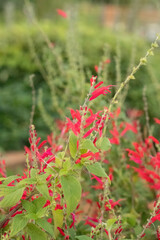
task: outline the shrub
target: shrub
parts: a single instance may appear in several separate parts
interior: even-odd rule
[[[92,76],[90,83],[91,87],[83,105],[77,110],[70,109],[72,119],[66,118],[66,123],[60,122],[57,123],[61,129],[61,133],[57,136],[52,134],[46,138],[47,140],[40,143],[41,139],[37,135],[33,124],[30,128],[30,149],[25,146],[26,156],[26,168],[22,176],[11,176],[7,178],[5,172],[5,166],[2,162],[1,173],[0,208],[2,213],[1,218],[1,236],[3,240],[12,239],[50,239],[140,239],[155,239],[155,234],[159,240],[160,231],[157,223],[160,219],[160,204],[159,191],[160,187],[159,166],[159,141],[148,132],[147,136],[142,135],[138,118],[143,112],[134,110],[129,112],[130,120],[124,121],[125,116],[115,105],[117,100],[128,83],[135,79],[135,74],[141,66],[147,63],[149,55],[153,55],[153,50],[158,47],[157,38],[148,51],[144,58],[141,58],[139,64],[132,69],[131,73],[119,86],[108,107],[104,107],[102,111],[94,112],[90,107],[91,103],[102,95],[109,95],[115,87],[114,85],[103,86],[103,81],[96,82],[97,77]],[[90,209],[84,209],[85,203],[89,203]],[[160,120],[156,118],[155,122],[160,125]],[[154,198],[157,198],[152,207],[151,204]],[[147,212],[151,208],[151,215]],[[110,130],[107,126],[111,123]]]

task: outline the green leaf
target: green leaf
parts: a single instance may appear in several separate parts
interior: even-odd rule
[[[36,220],[36,223],[43,229],[47,232],[52,236],[54,237],[54,235],[53,226],[49,223],[48,223],[46,219],[40,219]]]
[[[142,227],[138,225],[138,226],[135,227],[134,230],[136,234],[137,235],[138,235],[142,232],[143,228]]]
[[[80,235],[82,236],[76,236],[77,239],[82,240],[91,240],[93,239],[85,235]]]
[[[43,196],[44,197],[47,199],[50,199],[50,197],[47,185],[45,184],[41,184],[36,186],[37,189]]]
[[[61,179],[62,188],[67,205],[67,213],[68,215],[72,212],[74,211],[78,204],[81,198],[81,193],[82,191],[80,183],[74,176],[62,176]]]
[[[36,208],[34,204],[32,203],[34,202],[30,202],[27,200],[23,200],[21,201],[22,203],[23,208],[27,211],[28,214],[32,213],[36,213]]]
[[[81,149],[85,149],[89,150],[94,153],[98,152],[98,149],[95,147],[93,143],[90,139],[85,139],[87,140],[84,140],[81,146]]]
[[[91,165],[87,165],[86,167],[90,173],[91,173],[99,177],[107,177],[107,174],[105,172],[105,170],[104,170],[99,162],[97,162]]]
[[[70,153],[73,158],[75,158],[77,151],[77,138],[72,131],[71,133],[70,131],[69,143],[69,147]]]
[[[55,159],[55,165],[57,168],[61,168],[62,166],[63,160],[57,157]]]
[[[65,158],[65,162],[63,163],[63,167],[65,170],[69,170],[71,167],[71,162],[70,158]]]
[[[38,227],[34,224],[33,223],[29,223],[27,226],[27,230],[28,230],[27,232],[31,238],[31,240],[47,240],[47,236],[45,232],[43,231]]]
[[[0,177],[0,181],[3,181],[7,178],[2,177]]]
[[[14,192],[20,188],[17,188],[17,184],[15,187],[7,186],[3,184],[2,184],[0,188],[0,197],[2,197]]]
[[[61,169],[59,173],[59,176],[67,175],[68,171],[69,170]]]
[[[36,209],[36,212],[38,212],[40,208],[41,209],[43,207],[46,202],[46,198],[42,197],[40,197],[35,199],[31,202],[35,205]]]
[[[104,151],[108,151],[111,147],[111,144],[108,138],[106,137],[102,138],[101,138],[97,140],[96,145],[98,148]]]
[[[18,186],[23,186],[32,184],[36,184],[37,183],[37,179],[33,178],[35,179],[31,178],[28,178],[24,179],[18,183]]]
[[[38,218],[36,213],[30,213],[25,216],[29,219],[36,220],[38,219]]]
[[[59,209],[55,210],[52,211],[54,223],[54,231],[55,237],[57,237],[59,233],[59,232],[57,228],[58,227],[62,228],[63,224],[63,210]]]
[[[13,206],[14,205],[21,199],[23,193],[25,188],[20,188],[22,189],[18,189],[13,192],[10,193],[5,196],[1,202],[0,200],[0,207],[4,208]],[[14,188],[13,186],[12,188]]]
[[[19,214],[17,215],[13,218],[13,219],[11,227],[11,230],[10,237],[12,237],[22,230],[23,229],[24,229],[28,222],[28,220],[29,219],[25,218],[24,214]]]
[[[106,223],[107,223],[107,230],[111,230],[114,224],[117,220],[116,218],[112,219],[108,219]]]
[[[135,215],[131,213],[127,213],[129,214],[124,214],[123,217],[126,221],[126,222],[132,226],[133,228],[136,224],[136,221],[137,219]]]
[[[32,177],[33,179],[36,178],[38,172],[37,169],[33,168],[32,168],[30,172],[31,179]]]
[[[14,175],[12,176],[10,176],[6,178],[5,179],[3,183],[3,184],[7,185],[14,180],[18,179],[19,178],[21,177]]]

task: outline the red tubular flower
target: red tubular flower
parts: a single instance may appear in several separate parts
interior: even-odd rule
[[[160,119],[156,118],[154,118],[155,122],[155,123],[160,124]]]
[[[97,76],[95,76],[93,75],[90,80],[91,87],[93,84],[96,80]]]
[[[52,218],[50,218],[48,219],[47,220],[48,223],[52,223]]]
[[[148,139],[150,139],[157,144],[159,144],[159,142],[155,137],[151,136],[149,136]]]
[[[93,131],[94,130],[96,129],[94,127],[92,128],[84,134],[83,138],[85,138],[89,136]]]
[[[22,239],[25,240],[25,236],[23,235],[22,234]]]
[[[106,64],[108,64],[112,61],[110,59],[106,59],[104,62]]]
[[[51,203],[48,199],[43,207],[44,208],[51,204]]]
[[[41,143],[40,144],[38,147],[39,150],[46,142],[47,144],[47,140],[45,140]]]
[[[103,81],[100,82],[94,86],[95,89],[99,87],[99,86],[103,84]]]
[[[63,18],[67,18],[67,13],[64,11],[60,9],[55,10],[57,11],[58,15],[62,16]]]
[[[94,68],[97,73],[98,71],[98,65],[95,65]]]
[[[13,217],[17,215],[18,214],[22,214],[22,211],[17,211],[10,217]]]
[[[65,234],[63,230],[59,227],[57,227],[57,228],[62,236],[65,236]]]
[[[96,98],[101,95],[106,95],[107,93],[111,93],[111,91],[109,90],[111,86],[112,86],[114,85],[110,85],[108,86],[104,87],[106,86],[97,89],[92,92],[92,95],[89,100],[90,101]]]
[[[64,209],[62,208],[64,207],[59,204],[57,204],[55,208],[55,210],[60,209]]]

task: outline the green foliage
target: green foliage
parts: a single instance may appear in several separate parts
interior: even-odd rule
[[[109,151],[107,150],[111,149],[111,144],[108,138],[106,137],[98,139],[96,143],[97,147],[103,151]]]
[[[94,65],[98,64],[102,57],[109,58],[104,56],[104,42],[110,48],[111,63],[108,70],[108,83],[113,84],[113,79],[115,79],[115,66],[114,57],[116,53],[117,34],[109,30],[102,31],[98,26],[87,26],[83,22],[79,27],[79,31],[78,36],[71,40],[74,31],[67,30],[67,26],[61,22],[57,21],[56,25],[51,22],[46,21],[39,23],[44,32],[55,45],[52,50],[47,48],[44,38],[36,26],[28,26],[24,24],[13,25],[11,29],[6,29],[2,26],[0,32],[1,43],[0,76],[1,87],[0,92],[0,99],[1,105],[0,110],[1,128],[1,134],[0,147],[6,149],[15,149],[22,148],[25,143],[27,145],[28,129],[32,104],[32,95],[29,80],[29,75],[35,73],[34,84],[36,88],[36,97],[39,95],[37,89],[43,89],[43,99],[39,100],[40,110],[36,107],[34,118],[34,122],[43,139],[47,129],[42,120],[41,113],[46,123],[50,119],[48,114],[49,112],[51,121],[47,124],[51,129],[53,117],[62,117],[65,115],[69,115],[68,106],[75,108],[81,104],[85,96],[85,86],[89,84],[88,70],[95,74]],[[124,50],[121,55],[121,70],[122,78],[126,77],[125,76],[131,54],[131,47],[133,41],[136,48],[137,54],[135,62],[143,53],[146,43],[124,33],[118,36],[118,40],[120,43],[120,48]],[[140,100],[140,107],[138,99],[141,99],[141,86],[143,81],[151,85],[147,72],[144,69],[142,74],[137,74],[138,81],[133,85],[131,82],[131,88],[130,95],[127,100],[127,105],[137,107],[143,108],[143,102]],[[156,115],[156,100],[152,102],[152,108],[150,108],[150,116]],[[155,62],[158,62],[158,56],[156,54],[154,62],[157,77],[159,73],[159,69]],[[148,87],[148,97],[156,91],[155,87]],[[82,53],[76,46],[77,41],[81,44]],[[67,31],[70,36],[67,40],[67,44],[64,44]],[[49,93],[51,90],[52,101],[50,101]],[[45,75],[48,87],[44,81]],[[137,104],[135,101],[137,98]]]
[[[107,174],[105,172],[105,170],[104,170],[99,162],[95,162],[97,163],[94,163],[90,165],[86,165],[86,167],[88,170],[90,172],[96,175],[96,176],[103,177],[107,177]]]
[[[81,198],[81,193],[82,191],[80,183],[74,176],[62,176],[61,179],[62,188],[64,193],[64,197],[66,201],[67,205],[67,212],[68,216],[72,211],[74,211],[78,204]]]
[[[61,228],[63,225],[63,218],[64,218],[63,214],[63,210],[59,209],[55,210],[52,211],[54,223],[54,233],[56,237],[57,237],[57,236],[59,233],[58,229],[56,228],[59,227]]]
[[[77,239],[82,240],[91,240],[92,238],[86,236],[86,235],[82,235],[80,236],[76,236]]]
[[[28,223],[27,227],[27,231],[29,235],[31,238],[31,240],[47,240],[47,236],[45,232],[40,229],[39,227],[32,223]]]
[[[69,143],[69,147],[70,153],[73,158],[75,158],[77,150],[77,138],[73,132],[70,132]]]
[[[11,231],[10,236],[12,237],[22,230],[23,229],[24,229],[28,222],[28,219],[24,217],[26,216],[23,214],[19,215],[16,215],[13,220],[11,227]]]
[[[89,150],[94,153],[98,152],[98,149],[94,146],[93,142],[89,139],[84,139],[86,140],[82,141],[81,149],[84,149]]]
[[[16,204],[21,198],[25,188],[8,187],[7,187],[5,188],[1,188],[1,194],[5,193],[4,194],[4,197],[2,201],[0,201],[0,207],[7,208],[12,206]],[[7,192],[6,192],[3,190],[7,190]]]

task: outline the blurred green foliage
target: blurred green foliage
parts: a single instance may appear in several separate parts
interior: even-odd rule
[[[116,58],[119,58],[121,79],[123,80],[129,70],[129,66],[137,62],[144,54],[147,48],[147,44],[142,40],[135,37],[135,36],[120,32],[113,32],[98,25],[99,24],[85,26],[85,19],[82,19],[81,24],[73,26],[68,26],[68,22],[60,20],[55,23],[48,21],[39,22],[40,29],[35,25],[19,24],[15,24],[7,28],[2,25],[0,29],[0,56],[0,103],[0,128],[1,132],[0,145],[2,149],[21,149],[27,142],[29,122],[32,105],[32,90],[30,86],[29,77],[31,74],[35,74],[34,83],[36,90],[36,108],[34,120],[38,133],[43,139],[50,130],[46,127],[47,120],[43,120],[42,115],[45,115],[42,108],[44,107],[46,111],[50,114],[51,121],[48,125],[52,124],[54,118],[64,118],[65,115],[69,116],[69,107],[78,108],[83,102],[86,94],[89,88],[89,79],[95,72],[94,67],[107,58],[111,58],[111,64],[108,66],[107,75],[102,74],[105,84],[115,84],[117,76],[116,63]],[[159,53],[157,49],[157,54],[150,63],[152,70],[152,74],[148,74],[147,68],[144,68],[136,75],[137,79],[131,83],[126,103],[127,107],[139,108],[143,109],[142,92],[144,85],[147,85],[147,95],[149,107],[149,113],[151,117],[158,117],[157,107],[158,99],[158,82],[157,77],[159,73]],[[39,104],[42,114],[41,116],[37,103],[39,98],[39,89],[43,89],[43,107]],[[46,34],[54,46],[53,53],[46,43],[44,33]],[[57,106],[54,101],[53,92],[50,90],[51,84],[55,90]],[[46,75],[51,83],[46,84],[44,80],[44,75]],[[107,105],[103,98],[99,105]],[[104,46],[107,46],[107,54],[104,53]],[[132,53],[135,53],[135,59],[131,60]],[[119,47],[121,58],[117,53]],[[63,74],[59,71],[62,66]],[[63,117],[58,109],[64,113]],[[152,78],[155,80],[153,84]],[[53,97],[51,102],[51,96]]]

